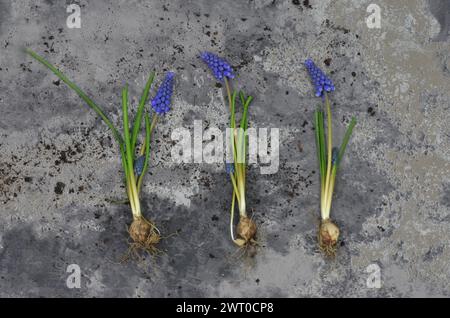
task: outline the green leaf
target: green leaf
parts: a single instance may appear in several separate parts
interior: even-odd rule
[[[134,156],[137,139],[139,132],[142,119],[142,117],[145,105],[148,99],[150,89],[154,80],[155,74],[155,72],[152,72],[149,77],[147,81],[146,85],[141,96],[141,97],[134,122],[133,127],[131,139],[131,150]]]
[[[243,93],[244,92],[240,92],[240,98],[243,105],[243,111],[238,133],[237,150],[237,158],[239,163],[235,165],[237,173],[238,180],[242,181],[237,183],[243,186],[241,187],[245,186],[246,173],[246,162],[247,142],[246,133],[247,127],[248,121],[247,123],[248,108],[253,98],[250,96],[246,99]],[[241,192],[245,191],[245,189],[241,189]]]
[[[243,92],[241,91],[239,91],[239,95],[242,106],[243,105],[245,104],[245,96]]]
[[[323,183],[325,182],[326,174],[326,169],[327,161],[326,154],[325,135],[324,118],[324,114],[322,111],[318,111],[319,129],[319,139],[320,159],[320,164],[322,173]]]
[[[114,126],[110,120],[105,114],[101,107],[100,107],[85,94],[76,84],[71,81],[60,71],[54,66],[42,57],[30,49],[25,49],[26,53],[45,66],[51,71],[62,81],[68,85],[72,90],[76,92],[83,101],[100,116],[105,123],[113,132],[113,136],[120,145],[122,145],[123,141],[122,137],[118,131]]]
[[[338,158],[337,165],[339,165],[342,159],[345,152],[346,147],[351,136],[353,129],[357,122],[355,117],[352,117],[351,121],[347,129],[343,139],[342,143],[340,147]]]
[[[125,171],[126,176],[127,174],[126,168],[127,166],[127,162],[125,152],[123,139],[121,135],[106,115],[102,108],[99,106],[90,98],[74,83],[68,79],[65,75],[49,62],[29,48],[24,51],[33,58],[42,64],[55,74],[58,78],[69,86],[72,90],[76,92],[81,99],[93,110],[99,115],[104,122],[111,130],[114,138],[119,145],[120,152],[122,165]]]
[[[146,113],[144,119],[145,117],[145,128],[146,132],[145,145],[145,157],[143,170],[142,175],[144,175],[147,170],[148,166],[149,159],[150,155],[150,151],[151,133],[152,133],[151,128],[150,119],[148,113]]]
[[[251,102],[253,98],[250,95],[246,100],[241,92],[241,101],[244,100],[243,104],[243,108],[244,108],[240,124],[240,128],[243,130],[239,130],[240,134],[239,133],[238,143],[242,148],[242,158],[244,162],[243,163],[245,166],[247,139],[245,136],[245,134],[247,130],[248,123],[247,119],[248,115],[248,109]]]
[[[240,127],[242,127],[245,131],[247,128],[247,122],[248,108],[253,98],[252,96],[248,96],[246,100],[244,100],[243,104],[243,108],[244,108],[241,120]]]
[[[235,164],[237,161],[236,155],[237,157],[236,150],[237,152],[236,145],[234,135],[234,129],[236,128],[235,113],[235,105],[236,95],[236,91],[234,91],[231,98],[231,104],[230,102],[231,110],[231,115],[230,124],[232,131],[232,133],[230,137],[231,139],[231,146],[233,154],[233,157]]]
[[[122,100],[123,122],[123,127],[125,144],[126,152],[125,151],[127,162],[127,169],[128,177],[129,177],[133,174],[134,176],[134,171],[133,167],[134,163],[133,159],[134,155],[131,151],[131,144],[129,127],[128,112],[128,85],[126,85],[122,90]],[[128,179],[129,180],[132,178]]]
[[[316,147],[318,163],[319,163],[320,175],[322,179],[323,172],[322,168],[322,162],[321,151],[320,146],[321,148],[320,139],[320,135],[319,116],[319,112],[317,109],[314,113],[314,117],[315,135]]]
[[[150,120],[148,112],[146,112],[144,116],[145,124],[145,133],[146,131],[145,140],[145,157],[144,161],[143,170],[137,181],[137,189],[139,195],[143,178],[148,169],[148,165],[150,156],[150,146],[152,130],[154,124],[150,124]],[[154,119],[153,123],[157,122],[156,121],[156,117],[154,117]],[[153,116],[157,116],[156,114]]]
[[[235,91],[234,90],[231,99],[231,121],[231,128],[235,128],[236,127],[235,110],[236,98],[237,92]]]

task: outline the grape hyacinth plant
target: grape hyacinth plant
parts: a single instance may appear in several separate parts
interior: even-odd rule
[[[225,60],[210,52],[201,52],[200,57],[208,66],[217,80],[225,85],[229,105],[230,115],[230,128],[232,129],[231,140],[231,148],[233,156],[233,163],[226,163],[226,171],[230,178],[233,189],[231,206],[230,223],[230,233],[232,241],[241,248],[245,248],[257,245],[256,236],[257,228],[255,222],[248,216],[246,202],[246,163],[248,136],[246,134],[248,126],[248,109],[253,97],[244,95],[242,91],[231,90],[230,80],[235,77],[234,72],[230,64]],[[236,123],[236,102],[238,94],[242,110],[242,115],[238,126]],[[235,237],[234,230],[235,226],[234,220],[235,204],[237,200],[239,212],[239,221],[236,229],[237,237]]]
[[[340,231],[338,227],[330,218],[331,204],[335,183],[336,174],[342,159],[353,129],[356,124],[356,118],[352,117],[351,121],[346,131],[340,148],[332,147],[332,120],[330,100],[328,94],[335,90],[332,80],[322,72],[320,68],[316,66],[311,59],[307,59],[304,63],[314,85],[316,97],[321,97],[323,101],[323,106],[319,105],[314,116],[316,147],[319,164],[321,189],[320,191],[321,203],[321,222],[319,228],[318,239],[320,249],[330,256],[335,255],[337,244],[339,237]],[[325,134],[324,115],[326,111],[327,121],[327,134]]]
[[[171,98],[173,90],[174,73],[168,73],[151,103],[154,112],[150,121],[151,109],[146,110],[145,106],[148,100],[150,90],[155,77],[154,71],[149,76],[139,102],[132,129],[130,129],[128,109],[129,107],[128,88],[127,84],[122,90],[123,136],[102,109],[75,84],[54,66],[42,57],[30,49],[26,49],[26,53],[52,71],[58,78],[69,86],[90,108],[96,112],[110,129],[119,147],[121,157],[121,161],[125,176],[125,182],[128,200],[124,201],[130,204],[133,220],[129,228],[129,234],[132,240],[131,251],[135,252],[143,250],[152,254],[158,251],[156,247],[161,238],[160,231],[152,221],[145,218],[141,211],[140,194],[143,178],[148,168],[150,153],[150,146],[151,136],[157,122],[158,117],[165,115],[170,109]],[[143,118],[145,123],[145,137],[138,151],[138,139]]]

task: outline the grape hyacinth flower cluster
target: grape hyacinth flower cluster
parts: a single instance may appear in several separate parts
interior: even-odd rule
[[[338,161],[339,149],[337,147],[333,147],[332,152],[332,165],[336,165]]]
[[[145,159],[145,155],[141,155],[135,160],[134,167],[134,172],[136,176],[140,176],[142,174],[144,166]]]
[[[231,79],[235,77],[233,70],[229,63],[223,59],[212,53],[208,52],[202,52],[200,56],[201,58],[208,66],[212,71],[214,76],[217,80],[222,81],[226,78],[230,78]]]
[[[335,90],[335,88],[331,79],[325,75],[321,69],[315,65],[315,64],[311,59],[307,59],[304,63],[307,69],[313,83],[315,87],[315,95],[318,97],[322,97],[325,92],[330,92]]]
[[[159,88],[156,95],[151,102],[151,104],[155,112],[159,115],[163,115],[167,113],[170,109],[171,97],[173,92],[174,72],[168,72],[163,82]]]
[[[226,163],[226,166],[225,166],[227,174],[231,174],[229,173],[233,174],[235,171],[234,167],[234,163]]]

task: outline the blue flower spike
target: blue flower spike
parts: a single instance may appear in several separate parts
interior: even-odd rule
[[[332,165],[336,165],[338,162],[339,149],[337,147],[333,147],[332,152]]]
[[[159,115],[165,115],[170,109],[171,99],[173,91],[174,75],[176,75],[172,72],[168,72],[163,82],[157,91],[156,96],[152,99],[151,104],[155,112]]]
[[[315,64],[311,59],[307,59],[304,63],[307,69],[313,83],[315,87],[315,93],[316,97],[323,97],[324,92],[331,92],[335,90],[334,84],[330,78],[324,74],[324,72],[318,67]]]
[[[218,80],[222,82],[224,78],[228,78],[233,79],[235,76],[233,70],[231,66],[228,62],[214,54],[209,52],[203,52],[200,54],[200,58],[206,63],[213,73],[214,77]]]
[[[226,163],[226,168],[225,166],[227,174],[233,174],[235,172],[234,163]]]
[[[140,176],[142,174],[144,166],[145,159],[145,155],[141,155],[135,160],[134,165],[134,172],[136,176]]]

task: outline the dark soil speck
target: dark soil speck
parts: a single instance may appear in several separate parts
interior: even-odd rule
[[[54,189],[55,193],[59,195],[63,194],[64,188],[65,188],[65,184],[62,182],[57,182],[55,187]]]

